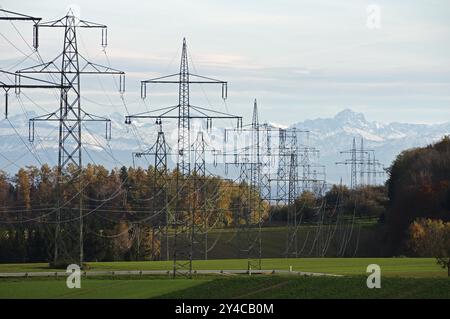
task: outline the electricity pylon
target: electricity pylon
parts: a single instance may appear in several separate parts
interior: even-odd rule
[[[354,137],[352,143],[352,148],[349,150],[345,151],[341,151],[340,154],[350,154],[350,158],[340,162],[336,162],[335,164],[338,165],[342,164],[343,165],[350,165],[351,167],[351,179],[350,186],[351,190],[356,188],[358,184],[357,177],[357,167],[358,163],[357,158],[357,153],[361,152],[359,151],[356,146],[356,141]]]
[[[146,151],[133,153],[133,164],[135,156],[137,158],[150,156],[154,158],[153,165],[152,198],[152,208],[153,210],[150,219],[152,219],[152,227],[155,231],[152,234],[165,235],[166,248],[166,260],[169,260],[169,226],[171,218],[170,211],[168,208],[168,197],[169,177],[167,157],[170,151],[170,147],[166,141],[161,120],[157,120],[158,130],[156,142],[148,149]],[[155,215],[158,216],[162,216],[162,218],[153,219]]]
[[[274,129],[269,125],[265,123],[260,123],[259,118],[257,102],[255,98],[253,106],[252,123],[237,129],[229,129],[225,130],[225,145],[227,144],[230,134],[233,133],[233,137],[235,141],[235,149],[231,152],[224,149],[225,158],[232,155],[232,160],[225,159],[225,166],[234,165],[239,167],[239,191],[240,205],[235,214],[234,219],[236,230],[236,244],[239,258],[243,253],[248,260],[247,265],[248,271],[257,269],[261,269],[262,246],[261,229],[263,222],[263,214],[271,199],[270,171],[271,161],[271,131]],[[236,141],[240,138],[243,143],[242,148],[238,150]]]
[[[309,131],[299,129],[295,128],[277,129],[278,135],[278,150],[275,152],[278,159],[278,165],[275,176],[270,181],[276,183],[276,193],[275,202],[277,206],[286,206],[287,210],[287,223],[286,246],[284,254],[287,257],[298,257],[298,242],[297,233],[302,220],[302,211],[297,208],[296,201],[302,192],[309,191],[319,194],[323,192],[323,188],[326,182],[326,178],[324,166],[317,163],[313,158],[318,157],[319,152],[316,148],[309,146],[308,139],[306,144],[300,143],[299,134],[304,134],[308,137]]]
[[[124,93],[124,72],[94,63],[87,60],[79,53],[77,42],[77,28],[100,28],[102,32],[102,46],[107,47],[107,26],[79,19],[74,16],[71,9],[65,16],[57,20],[46,22],[39,22],[34,25],[36,35],[40,28],[64,28],[64,43],[62,53],[51,61],[17,71],[16,74],[37,74],[58,75],[60,79],[60,84],[65,87],[60,90],[60,102],[59,109],[51,113],[30,119],[30,141],[34,141],[34,122],[47,121],[59,122],[59,137],[58,156],[57,187],[58,205],[56,211],[55,226],[55,238],[53,262],[57,264],[78,261],[81,267],[84,259],[83,242],[83,213],[82,156],[82,128],[83,122],[106,122],[105,132],[106,138],[110,140],[111,121],[108,119],[85,112],[81,105],[81,74],[111,74],[120,76],[120,91]],[[78,190],[75,186],[76,196],[64,203],[64,197],[68,185],[63,185],[66,181],[64,175],[70,171],[73,175],[73,180],[78,180]],[[73,255],[76,250],[76,244],[73,244],[76,231],[78,231],[78,258]],[[79,220],[78,229],[71,229],[65,226]],[[72,208],[77,208],[78,216],[71,214]],[[38,41],[35,41],[35,48],[38,49]],[[59,59],[61,67],[57,65]],[[75,205],[75,198],[79,200]]]
[[[379,177],[383,177],[385,173],[385,170],[383,166],[376,158],[375,151],[373,150],[369,150],[368,153],[368,157],[365,168],[367,170],[362,172],[365,173],[367,177],[367,184],[370,185],[376,185],[378,184],[377,180],[377,176]]]
[[[351,179],[350,188],[355,190],[358,186],[362,186],[365,184],[369,185],[373,185],[377,175],[383,174],[383,171],[378,170],[377,168],[382,166],[375,158],[375,151],[364,148],[363,138],[361,138],[360,146],[358,149],[357,147],[355,138],[353,138],[351,150],[341,151],[340,154],[350,154],[350,158],[344,159],[346,160],[340,162],[336,162],[337,165],[351,165]],[[364,176],[367,176],[366,184],[364,181]],[[359,180],[357,179],[359,174]]]
[[[191,158],[190,153],[191,141],[191,120],[196,119],[206,120],[207,129],[211,128],[213,119],[237,119],[237,126],[242,126],[242,117],[202,107],[191,105],[190,100],[190,84],[219,84],[222,88],[222,98],[227,99],[227,82],[195,74],[189,72],[187,47],[186,40],[183,39],[180,67],[178,73],[147,80],[141,81],[141,97],[145,98],[147,94],[147,84],[178,84],[178,105],[167,107],[142,113],[126,116],[125,123],[130,125],[132,119],[177,119],[177,141],[176,202],[173,221],[174,238],[173,243],[173,278],[178,274],[192,276],[192,266],[194,238],[191,234],[196,231],[191,200],[186,200],[193,191],[189,185],[189,179],[191,172]]]

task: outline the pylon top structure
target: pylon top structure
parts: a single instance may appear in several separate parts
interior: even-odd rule
[[[242,117],[190,104],[190,84],[218,84],[222,86],[222,97],[225,101],[227,97],[227,82],[212,78],[194,74],[189,72],[188,56],[186,40],[187,39],[183,38],[182,51],[179,72],[164,76],[141,81],[141,96],[144,100],[147,95],[147,84],[178,84],[179,94],[178,93],[179,100],[177,105],[161,108],[147,112],[126,116],[125,123],[130,125],[132,119],[144,118],[149,119],[178,119],[178,158],[179,170],[182,175],[188,175],[190,171],[189,149],[191,144],[190,141],[190,123],[191,119],[202,119],[206,120],[207,128],[212,128],[212,119],[237,119],[237,126],[242,125]]]
[[[30,119],[30,141],[34,141],[34,122],[39,121],[55,121],[61,124],[62,137],[60,137],[60,150],[59,154],[58,167],[62,168],[69,164],[73,164],[77,167],[81,167],[81,122],[86,121],[90,122],[101,121],[106,123],[106,138],[109,139],[111,126],[109,119],[91,114],[82,109],[81,103],[80,82],[82,74],[111,74],[120,76],[120,86],[119,90],[122,94],[125,89],[124,72],[107,66],[103,66],[89,61],[79,53],[77,43],[77,28],[100,28],[102,31],[102,46],[107,46],[107,26],[102,24],[87,21],[76,18],[70,8],[66,15],[60,19],[47,22],[39,22],[34,25],[35,31],[39,28],[46,27],[65,28],[63,52],[51,61],[17,71],[16,73],[20,75],[27,74],[56,74],[60,75],[60,84],[66,86],[61,92],[59,109],[50,113]],[[35,48],[38,48],[38,41],[36,41]],[[38,30],[34,33],[38,34]]]
[[[138,158],[148,156],[155,156],[154,168],[160,167],[164,167],[164,170],[167,171],[167,156],[171,149],[170,145],[166,142],[165,135],[164,130],[163,132],[162,124],[161,120],[156,120],[156,124],[158,127],[157,138],[155,143],[150,147],[146,150],[142,152],[132,152],[133,164],[134,167],[134,157]]]

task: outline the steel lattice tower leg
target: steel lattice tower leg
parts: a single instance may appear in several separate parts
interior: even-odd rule
[[[309,148],[305,147],[302,153],[302,192],[309,191],[311,190],[310,184],[311,178],[310,163],[309,152]]]
[[[254,102],[251,136],[250,155],[250,174],[249,197],[249,205],[250,203],[247,232],[248,230],[248,270],[255,269],[261,269],[261,255],[262,251],[261,240],[262,212],[263,207],[261,199],[261,176],[262,158],[260,134],[260,128],[258,111],[256,98]],[[251,218],[253,210],[256,210],[255,214],[256,222]],[[255,197],[258,197],[256,203],[254,203]]]
[[[288,233],[287,238],[286,253],[287,257],[293,256],[297,257],[298,248],[297,231],[298,222],[297,218],[296,199],[298,195],[298,187],[297,183],[298,177],[298,159],[297,154],[295,151],[290,154],[289,176],[288,211],[287,221],[288,225]]]
[[[206,172],[205,149],[205,144],[203,132],[198,132],[196,140],[193,145],[194,157],[194,192],[195,196],[194,201],[194,206],[192,210],[191,217],[193,224],[191,236],[191,242],[192,255],[194,255],[195,247],[201,245],[202,243],[204,259],[207,260],[208,248],[208,218],[206,208]],[[197,224],[197,215],[201,215],[201,221]]]
[[[283,206],[287,204],[287,181],[288,173],[287,175],[289,158],[288,159],[286,140],[286,129],[279,129],[279,142],[278,159],[277,182],[277,206],[283,205]]]
[[[355,189],[356,188],[358,184],[357,179],[357,160],[356,156],[357,154],[355,138],[353,138],[352,148],[351,153],[351,189]]]
[[[160,214],[160,210],[164,210],[163,221],[158,218],[157,226],[160,233],[164,232],[166,243],[166,250],[167,260],[169,260],[169,233],[168,228],[170,221],[169,211],[167,208],[168,201],[167,194],[167,156],[167,151],[168,147],[165,139],[165,135],[160,120],[156,122],[159,124],[159,129],[155,145],[154,168],[154,183],[153,181],[154,188],[153,192],[154,196],[158,195],[154,202],[154,213]]]
[[[262,152],[261,161],[261,168],[260,187],[260,191],[262,200],[269,204],[272,196],[271,195],[270,173],[271,173],[271,133],[269,129],[263,126],[262,131],[261,148]]]
[[[238,252],[238,258],[241,258],[241,253],[245,253],[248,251],[247,238],[243,239],[243,235],[247,235],[249,222],[250,208],[250,200],[251,198],[249,180],[250,182],[249,170],[249,160],[248,147],[246,147],[244,157],[241,161],[239,165],[240,172],[239,173],[239,207],[235,218],[236,230],[236,245]]]
[[[365,152],[364,147],[363,138],[361,138],[360,151],[360,179],[359,183],[362,187],[364,184],[365,166]]]

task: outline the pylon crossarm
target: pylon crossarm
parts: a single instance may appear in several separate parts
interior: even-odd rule
[[[175,73],[177,74],[173,74],[159,77],[146,80],[141,81],[141,84],[150,83],[174,83],[178,84],[179,82],[179,80],[178,79],[173,81],[162,81],[160,80],[166,79],[177,76],[179,76],[179,73]]]
[[[107,27],[106,25],[93,22],[84,20],[79,20],[77,26],[77,27],[86,28],[99,28],[106,29]]]
[[[186,79],[181,80],[182,73],[176,73],[168,75],[141,81],[141,96],[144,100],[147,94],[146,89],[146,85],[150,83],[157,84],[155,83],[164,84],[179,84],[183,83],[188,84],[222,84],[222,97],[224,100],[227,98],[228,82],[224,81],[194,74],[188,73]],[[190,77],[198,78],[203,80],[193,80],[195,81],[190,80]],[[177,77],[176,80],[168,80],[173,77]]]
[[[15,83],[13,84],[8,84],[2,81],[0,81],[0,87],[15,88],[26,88],[24,87],[31,88],[66,88],[70,87],[66,85],[61,85],[53,82],[28,76],[22,74],[9,72],[7,71],[0,70],[0,73],[3,74],[13,76],[15,77]],[[33,84],[24,84],[22,83],[22,79],[30,80],[38,83],[40,83],[35,85]]]
[[[168,79],[172,77],[179,77],[180,73],[174,73],[176,74],[172,74],[155,78],[144,80],[140,82],[144,84],[149,83],[162,83],[166,84],[168,83],[179,84],[180,82],[179,78],[175,80],[171,81],[165,79]],[[195,81],[190,80],[186,82],[190,84],[227,84],[227,81],[224,81],[207,77],[189,73],[190,78],[191,77],[195,77],[201,79],[203,79],[203,81]]]
[[[19,70],[16,71],[16,74],[29,73],[44,73],[49,74],[56,73],[60,74],[61,72],[60,68],[56,65],[55,61],[63,55],[61,54],[56,57],[56,58],[49,62],[44,63],[29,67]]]
[[[87,121],[96,122],[103,121],[110,122],[111,120],[107,118],[95,115],[82,111],[82,115],[81,115],[80,119],[73,118],[73,119],[68,118],[64,120],[66,121]],[[59,116],[57,111],[38,116],[30,119],[29,121],[60,121],[60,120]]]
[[[20,94],[22,88],[45,89],[54,88],[59,89],[63,89],[68,87],[66,86],[57,84],[52,82],[18,74],[0,70],[0,74],[13,75],[16,77],[14,83],[6,83],[0,80],[0,88],[3,88],[5,92],[5,110],[4,114],[6,119],[8,117],[9,101],[9,90],[14,88],[16,94]],[[31,80],[39,84],[23,84],[21,79]]]
[[[9,15],[2,16],[1,15],[0,20],[25,20],[32,21],[36,23],[42,20],[43,19],[39,17],[35,17],[19,13],[3,9],[0,9],[0,12],[2,12]]]
[[[105,66],[91,62],[87,62],[85,65],[80,68],[80,72],[78,73],[85,74],[108,74],[125,75],[125,72],[120,70],[115,69]]]
[[[81,116],[81,121],[103,121],[110,122],[111,120],[105,117],[103,117],[88,113],[82,110],[81,111],[82,115]]]
[[[38,23],[37,25],[40,27],[65,27],[66,25],[64,21],[65,17],[57,20],[55,20],[43,22]]]
[[[81,61],[82,59],[85,63],[85,65],[81,66],[79,72],[83,74],[110,74],[125,75],[125,72],[117,69],[111,68],[112,67],[102,65],[92,62],[89,61],[80,54],[79,55]]]
[[[148,156],[157,155],[157,153],[156,149],[157,143],[154,143],[153,145],[146,150],[142,152],[134,152],[132,153],[133,157],[137,157]],[[169,150],[165,152],[168,155],[177,155],[174,153],[170,153],[169,151],[173,150],[172,149],[168,144],[166,144],[166,148]]]
[[[51,112],[53,113],[49,113],[42,115],[29,119],[29,122],[40,121],[59,121],[59,118],[56,112]]]
[[[175,119],[179,118],[178,110],[179,106],[178,105],[172,106],[158,109],[154,110],[126,116],[125,123],[130,124],[132,119],[142,118],[151,119],[163,119],[161,118],[170,119]],[[242,120],[242,117],[222,112],[212,110],[200,107],[190,105],[190,109],[198,112],[189,114],[189,118],[194,119],[205,119],[209,120],[216,119],[237,119],[239,124]]]
[[[209,84],[207,83],[216,84],[225,84],[229,83],[227,81],[223,81],[221,80],[208,77],[194,74],[190,73],[189,72],[189,76],[199,78],[207,81],[189,81],[190,83],[194,83]]]
[[[4,88],[6,92],[7,91],[13,88],[17,89],[28,88],[39,88],[43,89],[54,88],[60,89],[63,88],[67,88],[66,86],[54,85],[31,85],[23,85],[7,84],[3,83],[5,82],[0,81],[0,88]]]
[[[203,118],[213,118],[232,119],[237,119],[241,121],[242,121],[242,117],[241,116],[237,116],[232,114],[213,110],[197,106],[190,105],[191,110],[194,110],[203,115]]]
[[[171,111],[176,110],[178,110],[178,105],[173,106],[165,107],[149,111],[139,113],[131,115],[126,116],[125,119],[125,123],[127,124],[131,124],[131,119],[144,118],[156,119],[167,118],[172,118],[168,115]],[[162,112],[163,113],[155,114],[158,112]],[[177,116],[173,115],[175,119]]]
[[[67,27],[67,23],[66,19],[69,16],[65,16],[61,18],[56,20],[55,20],[43,22],[38,23],[37,26],[42,27]],[[100,28],[104,29],[108,27],[106,25],[88,21],[76,18],[77,22],[76,21],[75,27],[86,28]]]
[[[75,118],[64,118],[64,122],[105,122],[105,137],[107,140],[111,139],[111,120],[107,118],[98,116],[82,111],[82,115],[79,119]],[[32,142],[34,141],[35,129],[34,122],[46,121],[55,122],[61,122],[62,120],[57,112],[50,113],[39,116],[29,119],[29,141]]]

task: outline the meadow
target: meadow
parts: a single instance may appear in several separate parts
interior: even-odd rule
[[[266,270],[288,270],[291,265],[294,271],[316,272],[343,275],[342,277],[315,277],[285,274],[265,275],[194,275],[192,279],[180,277],[172,279],[168,276],[110,276],[82,278],[82,289],[67,289],[64,278],[0,278],[0,298],[235,298],[239,299],[244,298],[450,298],[450,281],[444,269],[440,268],[432,258],[300,258],[280,259],[263,259],[262,268]],[[88,263],[90,271],[141,270],[171,270],[172,263],[165,261],[143,262],[106,262]],[[194,268],[200,270],[226,270],[246,268],[246,260],[222,260],[194,261]],[[37,263],[35,264],[0,264],[0,273],[9,272],[30,272],[51,270],[47,264]],[[382,289],[368,289],[366,285],[366,267],[370,264],[379,264],[382,272]]]

